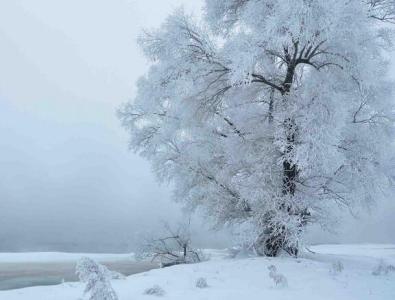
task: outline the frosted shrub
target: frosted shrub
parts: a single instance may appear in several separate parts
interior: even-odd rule
[[[117,296],[111,285],[110,281],[112,273],[104,266],[89,258],[86,257],[79,260],[76,266],[76,272],[81,282],[85,283],[86,287],[84,291],[84,295],[90,293],[89,300],[118,300]]]
[[[285,276],[277,272],[277,270],[276,266],[272,265],[271,264],[268,268],[269,272],[269,276],[274,282],[276,286],[277,287],[284,288],[288,286],[288,282]]]
[[[126,276],[121,273],[114,271],[109,271],[110,273],[110,279],[119,280],[125,280],[126,278]]]
[[[144,292],[145,296],[146,295],[163,296],[165,293],[165,292],[159,285],[154,285],[153,287],[149,288],[147,288]]]
[[[379,264],[376,266],[372,273],[372,274],[376,276],[383,275],[387,275],[391,272],[395,272],[395,266],[391,265],[388,264],[383,261],[385,260],[380,260]]]
[[[199,288],[206,288],[208,287],[207,280],[205,278],[201,277],[202,278],[198,278],[196,282],[196,287]]]
[[[237,225],[232,228],[233,243],[235,246],[229,249],[229,258],[240,258],[244,257],[256,256],[256,250],[254,246],[257,234],[256,230],[255,225],[249,222],[245,222]]]
[[[332,275],[336,275],[340,273],[344,270],[344,266],[342,262],[340,261],[335,261],[334,263],[333,261],[330,272]]]
[[[197,263],[208,259],[201,251],[192,247],[191,242],[190,223],[180,224],[174,231],[169,224],[165,223],[164,226],[165,231],[162,233],[162,237],[145,239],[139,250],[137,252],[137,258],[141,260],[147,259],[151,259],[151,261],[155,261],[160,263],[161,267],[166,267],[181,264]]]

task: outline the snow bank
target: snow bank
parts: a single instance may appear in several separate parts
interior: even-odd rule
[[[391,257],[395,259],[395,245],[390,244],[386,245],[380,244],[331,244],[327,245],[317,245],[310,248],[315,249],[313,250],[322,254],[341,255],[352,255],[374,257],[378,258],[387,257]]]
[[[120,300],[139,299],[157,299],[158,295],[145,295],[144,291],[156,285],[165,291],[158,299],[178,300],[201,300],[205,299],[220,300],[260,300],[264,299],[289,300],[302,299],[327,300],[358,300],[371,299],[384,300],[395,299],[395,272],[380,276],[376,276],[371,273],[379,262],[379,258],[391,264],[395,264],[395,245],[363,245],[359,246],[351,245],[324,245],[310,248],[318,254],[309,253],[298,259],[285,257],[275,258],[258,258],[232,259],[216,258],[203,263],[191,265],[180,265],[169,268],[153,270],[148,272],[131,276],[124,280],[113,281],[113,286],[118,295]],[[0,292],[0,300],[63,300],[78,299],[82,293],[83,285],[76,283],[65,283],[58,286],[29,288],[18,290]],[[288,283],[287,287],[276,286],[269,276],[268,267],[274,264],[278,272],[285,276]],[[342,263],[344,269],[334,275],[331,271],[333,263],[338,261]],[[200,278],[205,278],[208,287],[203,289],[196,287],[196,281]]]

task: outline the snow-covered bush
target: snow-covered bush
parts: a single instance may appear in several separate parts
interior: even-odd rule
[[[125,280],[126,278],[126,276],[121,273],[114,271],[109,271],[110,273],[110,279],[119,280]]]
[[[198,278],[196,281],[196,284],[195,284],[197,288],[206,288],[208,287],[207,280],[205,278],[201,277],[202,278]]]
[[[81,282],[85,283],[86,287],[84,291],[84,295],[90,293],[89,300],[118,300],[117,294],[116,294],[111,285],[110,280],[113,274],[104,266],[98,263],[92,259],[85,257],[80,259],[77,263],[76,268],[76,272]]]
[[[140,260],[147,259],[151,259],[151,261],[156,261],[160,263],[161,267],[165,267],[179,264],[196,263],[205,260],[205,256],[200,250],[192,248],[191,241],[191,236],[189,228],[189,224],[180,224],[176,230],[174,230],[166,223],[164,226],[164,232],[162,233],[162,237],[150,238],[145,238],[136,254],[136,258]]]
[[[383,260],[380,260],[380,261],[377,266],[376,266],[372,272],[372,274],[376,276],[383,275],[387,275],[391,272],[395,272],[395,266],[388,264]]]
[[[331,266],[330,272],[332,275],[336,275],[340,273],[344,270],[344,266],[342,262],[338,260],[334,262],[333,262]]]
[[[393,20],[394,12],[393,0],[259,0],[207,0],[204,7],[205,18],[200,22],[180,9],[173,13],[158,30],[146,30],[139,43],[151,64],[148,73],[140,78],[136,98],[120,110],[120,117],[130,136],[130,147],[150,161],[159,179],[173,183],[175,199],[191,209],[203,208],[208,216],[213,218],[218,226],[247,223],[255,227],[254,246],[258,255],[277,256],[282,249],[297,257],[301,238],[306,226],[313,223],[329,228],[340,214],[338,208],[354,212],[389,196],[393,169],[388,167],[388,162],[393,160],[394,118],[393,83],[388,81],[388,65],[386,58],[390,49],[393,30],[390,26],[381,26],[381,21]]]
[[[284,288],[288,286],[288,282],[285,276],[277,272],[277,270],[276,266],[272,265],[271,264],[268,268],[269,272],[269,276],[274,282],[276,287]]]
[[[147,288],[144,292],[145,295],[148,295],[161,296],[165,295],[165,291],[158,285],[154,285],[153,287]]]
[[[238,224],[237,226],[233,226],[232,231],[232,238],[233,236],[232,242],[235,246],[229,249],[229,258],[256,256],[256,252],[255,243],[257,235],[256,228],[253,224],[246,222],[242,224]]]

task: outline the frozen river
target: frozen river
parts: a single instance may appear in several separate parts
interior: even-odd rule
[[[0,290],[4,290],[43,285],[53,285],[65,282],[77,281],[78,279],[75,273],[76,260],[58,261],[54,260],[48,261],[35,261],[17,262],[19,261],[5,262],[0,260]],[[120,259],[116,260],[100,260],[100,263],[105,265],[110,269],[121,273],[127,276],[138,273],[150,270],[159,267],[155,264],[147,262],[139,262],[129,259]]]

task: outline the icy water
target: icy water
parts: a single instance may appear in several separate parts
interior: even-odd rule
[[[75,262],[50,262],[44,263],[40,262],[30,263],[0,263],[0,290],[8,290],[34,286],[49,285],[55,285],[64,282],[70,282],[77,281],[78,279],[75,273]],[[155,264],[147,262],[123,261],[100,262],[105,265],[111,270],[119,272],[126,276],[147,271],[159,267]]]

